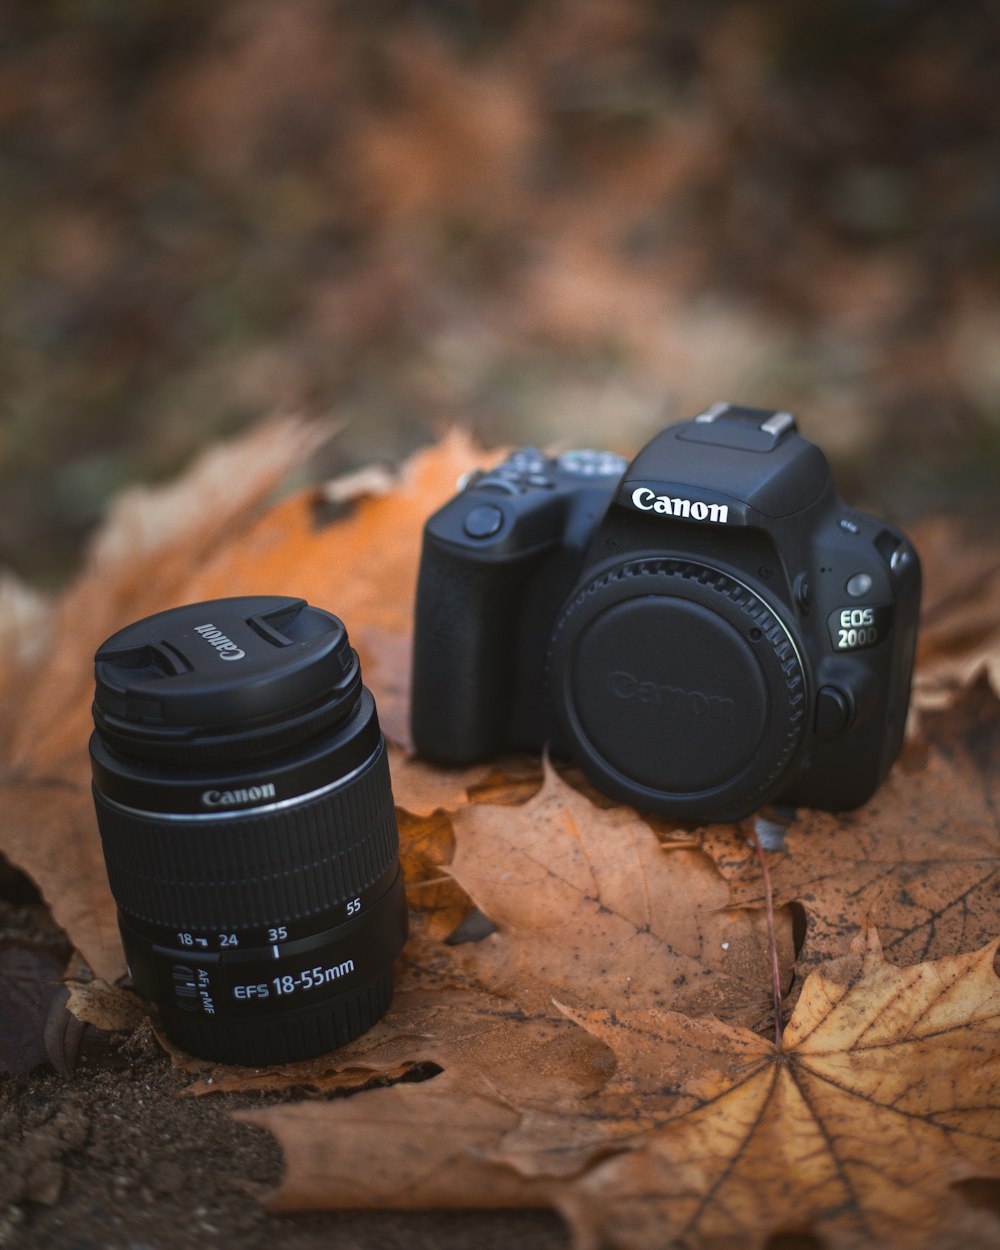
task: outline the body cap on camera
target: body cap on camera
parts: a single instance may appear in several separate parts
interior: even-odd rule
[[[162,612],[130,625],[105,641],[95,656],[96,690],[93,716],[99,735],[127,755],[159,760],[195,759],[197,750],[210,746],[222,755],[244,756],[295,744],[349,714],[362,688],[359,664],[340,619],[297,598],[278,596],[247,596],[192,604]]]

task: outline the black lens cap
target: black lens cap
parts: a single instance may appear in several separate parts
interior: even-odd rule
[[[704,605],[665,595],[649,595],[620,602],[607,608],[581,633],[573,663],[573,697],[581,729],[597,753],[621,774],[652,790],[686,795],[715,790],[743,771],[759,752],[769,712],[769,693],[752,644],[730,623]]]
[[[643,810],[685,819],[738,819],[775,795],[803,738],[807,678],[796,643],[773,604],[729,573],[688,559],[659,557],[628,561],[609,570],[571,596],[554,631],[548,667],[553,716],[559,739],[600,789]]]
[[[361,688],[360,666],[340,619],[295,597],[254,596],[213,600],[167,610],[130,625],[109,638],[96,653],[95,725],[102,739],[124,754],[150,760],[203,762],[246,757],[292,746],[344,718],[356,704]]]

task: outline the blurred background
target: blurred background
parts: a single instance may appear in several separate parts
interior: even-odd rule
[[[279,410],[332,416],[346,425],[306,475],[328,475],[375,459],[392,462],[457,421],[488,443],[591,444],[630,453],[661,426],[721,398],[792,409],[832,458],[845,495],[905,522],[931,510],[994,518],[1000,470],[1000,117],[996,104],[1000,5],[929,0],[812,0],[811,4],[625,0],[42,0],[0,3],[0,273],[3,287],[0,562],[45,585],[65,579],[110,496],[128,484],[174,474],[201,447]]]

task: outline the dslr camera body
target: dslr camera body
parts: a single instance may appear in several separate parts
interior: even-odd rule
[[[691,821],[736,820],[771,802],[836,810],[854,809],[871,797],[900,751],[906,721],[920,598],[920,562],[905,535],[887,522],[851,509],[838,497],[824,453],[797,433],[792,414],[719,404],[658,434],[630,463],[609,453],[580,450],[549,458],[533,448],[521,449],[495,469],[476,473],[426,524],[416,605],[412,729],[417,751],[438,764],[465,765],[514,749],[539,750],[548,741],[554,754],[574,760],[598,789],[641,810]]]

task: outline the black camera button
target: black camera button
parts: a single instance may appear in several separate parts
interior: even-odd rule
[[[909,570],[913,566],[915,559],[913,550],[907,543],[901,543],[890,557],[890,568],[893,574],[898,576]]]
[[[815,726],[816,735],[821,739],[828,740],[838,737],[849,728],[853,719],[853,705],[848,696],[838,688],[828,685],[820,688],[817,695]]]
[[[535,447],[526,447],[520,449],[512,454],[502,467],[511,469],[517,472],[540,472],[544,468],[545,458],[540,450]]]
[[[591,477],[620,477],[627,467],[627,461],[613,453],[588,449],[575,449],[562,453],[557,460],[558,468],[565,473],[586,478]]]
[[[463,530],[468,537],[479,540],[491,537],[498,533],[504,524],[504,514],[501,509],[493,505],[484,504],[473,508],[466,516],[463,525]]]
[[[474,484],[474,490],[490,490],[500,493],[513,496],[522,494],[524,489],[519,480],[497,476],[485,476],[477,480]]]

